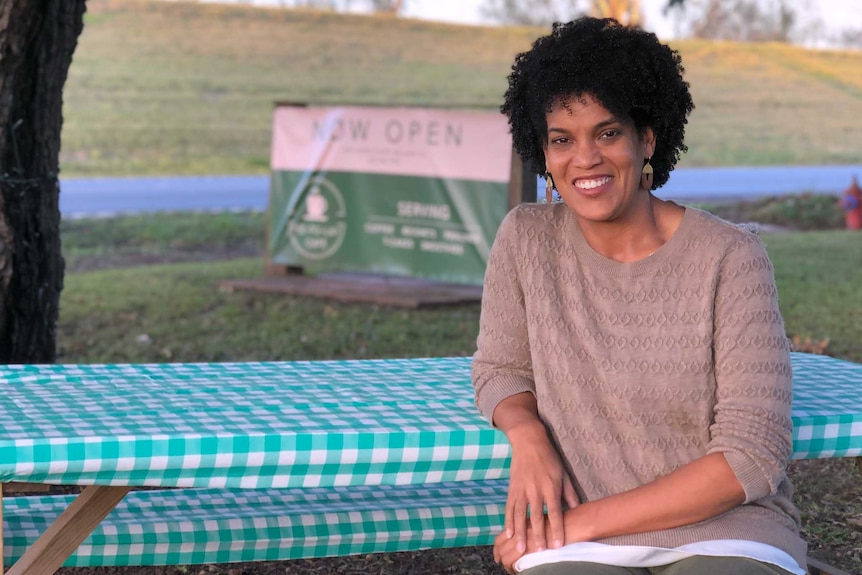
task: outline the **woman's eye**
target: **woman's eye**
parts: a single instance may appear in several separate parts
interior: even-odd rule
[[[602,133],[600,137],[604,139],[608,139],[616,137],[620,134],[620,130],[614,129],[612,130],[608,130]]]

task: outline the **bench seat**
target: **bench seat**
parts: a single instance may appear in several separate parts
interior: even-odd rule
[[[501,530],[506,498],[507,480],[416,485],[254,490],[196,489],[134,491],[128,494],[65,563],[68,567],[179,565],[279,560],[493,544],[493,538]],[[11,566],[68,505],[74,495],[13,496],[3,499],[4,564]]]
[[[502,528],[508,480],[397,486],[372,486],[268,490],[191,489],[134,491],[129,493],[65,563],[65,567],[186,565],[279,560],[418,550],[493,544],[493,539]],[[76,496],[72,495],[11,496],[3,499],[4,565],[12,565]],[[809,557],[809,575],[850,575]]]

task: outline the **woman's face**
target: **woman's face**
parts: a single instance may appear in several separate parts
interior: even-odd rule
[[[562,198],[581,220],[595,223],[624,221],[642,209],[649,209],[648,193],[640,185],[644,160],[652,155],[654,148],[654,136],[651,129],[646,129],[641,137],[631,121],[615,117],[591,96],[585,95],[560,99],[547,116],[547,141],[545,145],[546,165]]]

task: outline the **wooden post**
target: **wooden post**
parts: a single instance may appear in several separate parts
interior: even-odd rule
[[[809,575],[850,575],[849,573],[809,557],[807,559]]]
[[[272,231],[271,228],[272,212],[272,208],[271,204],[267,207],[265,233],[265,254],[264,275],[268,277],[279,277],[303,275],[303,267],[299,266],[292,266],[274,263],[271,258],[270,243]]]
[[[523,175],[522,164],[520,157],[514,149],[512,149],[511,156],[511,162],[508,199],[508,209],[512,209],[517,205],[522,202]]]
[[[127,486],[98,486],[92,485],[85,488],[69,506],[46,530],[10,569],[7,575],[52,575],[90,534],[131,489]]]
[[[537,182],[536,177],[529,168],[522,160],[514,149],[512,151],[510,176],[508,208],[511,209],[521,203],[535,203],[537,200]]]

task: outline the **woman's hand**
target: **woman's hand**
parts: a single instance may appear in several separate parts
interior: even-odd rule
[[[526,539],[527,545],[525,551],[518,551],[515,539],[507,536],[505,531],[501,532],[495,539],[494,548],[494,561],[502,566],[509,574],[515,574],[515,563],[524,555],[542,550],[535,545],[535,538],[532,525],[528,524],[526,527]],[[543,521],[543,527],[546,532],[550,531],[549,518],[546,516]]]
[[[538,550],[531,542],[535,540],[532,536],[532,528],[527,525],[527,540],[528,544],[526,550],[519,552],[514,538],[508,536],[505,530],[500,533],[495,539],[493,553],[495,563],[500,564],[509,574],[515,574],[514,565],[525,553],[530,553]]]
[[[563,521],[564,503],[569,508],[574,508],[578,503],[577,495],[561,461],[560,456],[548,436],[543,424],[537,420],[533,422],[525,422],[507,430],[507,436],[512,448],[509,489],[505,514],[505,529],[502,535],[513,541],[515,551],[524,554],[528,549],[539,550],[561,547],[565,542],[565,531]]]
[[[547,548],[546,540],[549,535],[553,549],[560,546],[565,542],[565,532],[563,524],[563,501],[570,509],[579,504],[574,488],[564,468],[559,454],[550,439],[544,425],[539,416],[535,396],[529,392],[523,392],[508,397],[501,401],[494,410],[493,423],[505,433],[512,448],[512,459],[510,469],[510,478],[503,535],[514,544],[516,552],[523,554],[528,547],[527,534],[528,512],[532,528],[531,543],[538,550]],[[545,510],[549,528],[545,529]]]

